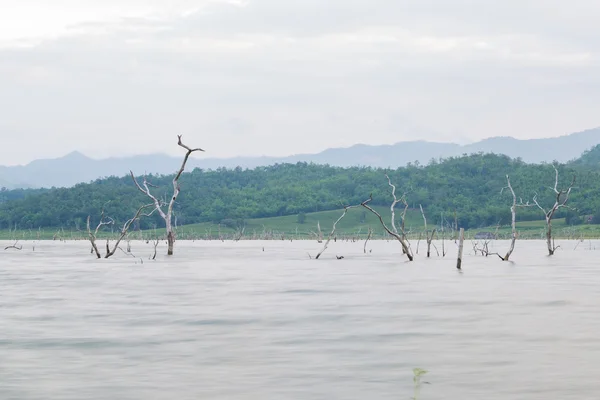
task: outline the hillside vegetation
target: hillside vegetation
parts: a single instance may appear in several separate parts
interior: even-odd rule
[[[553,195],[549,187],[554,184],[554,168],[550,165],[535,165],[493,154],[476,154],[431,162],[426,166],[412,164],[406,167],[391,170],[371,168],[344,168],[302,163],[277,165],[246,170],[240,168],[209,171],[197,169],[181,177],[182,192],[174,208],[178,225],[205,223],[219,224],[233,228],[246,225],[246,220],[287,216],[295,222],[300,214],[339,209],[342,204],[359,204],[372,194],[374,206],[389,207],[391,200],[390,190],[385,174],[397,185],[399,193],[408,192],[407,199],[412,210],[423,206],[432,224],[438,223],[442,214],[451,220],[456,212],[460,226],[471,229],[509,223],[511,196],[502,191],[508,173],[517,195],[526,201],[538,192],[541,204],[553,203]],[[77,230],[85,229],[85,220],[89,214],[95,221],[103,208],[118,224],[131,217],[138,206],[149,201],[134,188],[130,177],[112,177],[69,188],[42,190],[4,191],[0,193],[0,229],[16,228],[21,229],[57,228]],[[578,216],[596,215],[600,209],[600,175],[597,168],[585,168],[575,164],[559,165],[560,179],[559,186],[568,186],[575,173],[577,180],[570,205],[576,208],[575,212],[558,214],[557,218],[567,218],[568,223],[580,223]],[[148,180],[159,187],[153,191],[158,196],[169,198],[172,188],[172,176],[149,176]],[[519,209],[519,221],[540,220],[543,216],[538,208]],[[161,219],[156,216],[142,220],[137,228],[162,227]]]

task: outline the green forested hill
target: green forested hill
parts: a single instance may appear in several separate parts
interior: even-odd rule
[[[574,160],[569,164],[572,166],[578,166],[592,168],[600,169],[600,145],[598,145],[584,152],[578,159]]]
[[[550,188],[554,183],[554,170],[551,165],[534,165],[492,154],[478,154],[431,162],[428,166],[413,165],[393,170],[369,168],[342,168],[302,163],[277,165],[249,170],[235,169],[218,169],[214,171],[195,170],[181,177],[182,192],[175,207],[178,225],[206,222],[238,221],[244,219],[293,215],[340,208],[340,204],[358,204],[373,194],[373,205],[389,205],[391,200],[390,188],[385,177],[386,172],[398,188],[398,192],[409,191],[408,200],[411,207],[417,208],[421,203],[430,216],[457,212],[461,227],[472,228],[509,222],[511,198],[507,193],[500,194],[509,173],[515,192],[527,202],[537,191],[542,204],[554,202]],[[131,217],[135,209],[148,200],[135,189],[130,177],[112,177],[69,188],[53,189],[42,191],[5,191],[0,194],[0,228],[36,229],[42,227],[84,228],[86,216],[97,217],[104,203],[108,214],[119,223]],[[585,168],[570,164],[559,166],[561,186],[568,186],[574,173],[578,177],[570,204],[578,209],[576,214],[583,215],[596,214],[600,209],[600,168]],[[148,178],[159,189],[154,189],[155,195],[168,198],[172,191],[171,176],[153,176]],[[543,218],[538,208],[519,210],[519,220],[531,220]],[[162,226],[157,216],[142,220],[141,227]]]

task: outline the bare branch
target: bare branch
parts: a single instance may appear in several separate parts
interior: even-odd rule
[[[383,219],[379,213],[369,206],[369,204],[372,200],[372,195],[370,195],[369,199],[368,199],[361,203],[361,206],[365,208],[377,216],[381,224],[388,234],[396,238],[401,244],[403,251],[406,255],[409,261],[413,261],[413,256],[410,251],[410,249],[403,237],[389,229],[386,225]]]
[[[21,246],[17,246],[18,242],[18,239],[14,244],[6,247],[3,249],[6,250],[11,249],[22,250],[22,244]]]
[[[319,259],[321,255],[327,248],[332,238],[335,233],[337,224],[345,217],[349,209],[355,208],[360,206],[344,206],[344,211],[342,215],[334,222],[332,229],[326,241],[322,250],[316,255],[315,259]]]
[[[156,208],[151,212],[143,215],[142,211],[146,209],[154,206],[154,204],[147,204],[140,207],[137,211],[134,217],[125,222],[123,226],[119,237],[114,245],[111,251],[108,246],[108,240],[107,243],[107,252],[105,258],[111,257],[116,251],[119,247],[119,245],[122,240],[128,233],[129,229],[133,222],[134,222],[142,216],[146,216],[148,217],[152,215],[156,209]]]

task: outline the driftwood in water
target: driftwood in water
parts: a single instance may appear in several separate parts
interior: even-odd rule
[[[20,250],[18,251],[22,250],[22,244],[21,246],[17,246],[18,242],[18,240],[12,245],[8,246],[3,249],[6,250],[11,249]],[[35,252],[35,247],[34,250]]]

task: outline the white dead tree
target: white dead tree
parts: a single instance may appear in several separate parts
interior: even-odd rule
[[[323,234],[321,230],[320,223],[320,221],[317,221],[317,233],[313,232],[312,233],[316,236],[317,240],[318,243],[322,243],[323,239]]]
[[[424,222],[424,231],[426,239],[427,247],[427,258],[430,258],[430,254],[431,252],[430,250],[432,245],[432,241],[434,237],[436,231],[436,227],[430,232],[428,229],[426,216],[423,209],[422,205],[420,203],[420,209]],[[436,253],[437,249],[434,244],[434,248],[436,248]],[[438,255],[439,257],[439,253],[438,251]]]
[[[373,232],[371,227],[369,227],[368,230],[368,235],[364,243],[364,247],[363,250],[364,254],[366,254],[366,250],[367,244],[371,237]]]
[[[413,261],[414,257],[413,256],[407,240],[401,235],[389,229],[378,212],[369,206],[369,204],[372,200],[372,195],[370,195],[369,199],[368,199],[361,203],[361,206],[365,208],[377,216],[381,224],[388,234],[392,236],[398,240],[402,246],[403,252],[407,257],[409,261]]]
[[[485,240],[482,248],[477,248],[477,242],[474,246],[474,250],[476,254],[479,250],[484,256],[492,255],[496,255],[503,261],[509,261],[510,257],[513,253],[518,235],[516,228],[516,211],[517,207],[528,207],[531,205],[529,203],[523,204],[522,199],[520,204],[517,203],[517,197],[514,191],[510,181],[509,175],[506,175],[507,182],[507,186],[502,188],[501,195],[505,190],[509,190],[513,198],[513,202],[510,208],[511,212],[511,227],[512,229],[510,246],[506,254],[503,256],[499,253],[496,252],[492,253],[489,252],[488,247],[489,241]],[[499,226],[498,223],[494,237],[497,238],[497,234]]]
[[[408,192],[404,192],[400,198],[397,198],[396,193],[396,186],[392,184],[391,180],[387,174],[385,175],[388,180],[388,184],[392,189],[393,202],[390,206],[391,216],[391,223],[392,229],[395,234],[398,234],[398,231],[395,219],[395,208],[398,203],[402,203],[404,206],[401,216],[400,232],[403,240],[406,244],[410,251],[410,242],[408,241],[405,229],[406,214],[409,207],[406,198]],[[403,246],[403,254],[407,254],[407,253]]]
[[[186,153],[180,168],[173,179],[173,194],[168,204],[165,202],[156,198],[150,191],[150,186],[155,187],[148,182],[145,176],[142,185],[139,184],[132,171],[129,172],[137,188],[152,200],[156,210],[165,222],[168,246],[167,255],[172,255],[175,239],[175,235],[172,223],[173,207],[180,192],[181,188],[179,184],[179,179],[184,171],[189,157],[193,152],[200,151],[204,152],[204,150],[200,148],[195,148],[193,149],[182,143],[182,135],[178,135],[178,145],[186,150]],[[162,210],[166,205],[167,211]]]
[[[534,204],[544,213],[546,221],[546,237],[548,252],[551,257],[559,246],[555,246],[554,239],[552,235],[552,220],[555,214],[560,208],[567,207],[568,200],[576,181],[576,176],[574,175],[570,185],[565,189],[558,190],[559,173],[557,168],[553,165],[555,172],[555,182],[554,187],[551,188],[556,195],[554,205],[548,209],[543,208],[539,203],[537,198],[537,194],[534,195],[533,200]]]
[[[506,189],[508,189],[512,195],[513,201],[510,209],[511,211],[511,243],[509,249],[505,255],[506,256],[501,256],[500,254],[496,253],[503,261],[509,261],[510,257],[514,251],[515,245],[518,235],[516,228],[516,211],[517,207],[528,207],[531,205],[529,203],[523,204],[522,200],[518,205],[517,201],[517,197],[514,191],[510,181],[509,175],[506,175],[507,182],[507,186],[503,188],[501,192]]]
[[[99,250],[96,244],[96,239],[99,231],[102,227],[114,224],[114,219],[105,216],[104,206],[101,211],[101,214],[99,222],[94,231],[92,233],[90,222],[91,217],[92,216],[88,215],[87,220],[87,229],[90,242],[92,247],[91,252],[96,254],[98,259],[102,258]]]
[[[445,221],[443,211],[441,214],[441,223],[442,241],[442,255],[444,258],[446,254],[445,245],[445,231],[444,227],[445,225]]]
[[[151,216],[154,210],[146,215],[141,212],[146,209],[154,206],[154,204],[147,204],[140,207],[135,214],[134,217],[125,222],[114,245],[111,250],[109,238],[106,241],[106,252],[104,258],[108,258],[114,255],[119,248],[119,244],[128,233],[132,224],[142,216]],[[102,258],[101,254],[96,244],[96,241],[98,233],[103,226],[114,225],[114,219],[105,216],[104,208],[103,207],[101,214],[100,220],[94,231],[91,230],[90,221],[91,218],[88,214],[87,221],[87,227],[88,235],[92,248],[92,253],[95,253],[98,259]]]
[[[507,186],[503,189],[508,189],[513,197],[513,203],[510,209],[511,211],[511,226],[512,230],[511,239],[511,243],[509,249],[504,257],[498,256],[504,261],[508,261],[511,255],[514,250],[517,237],[516,222],[517,197],[512,187],[510,180],[509,175],[506,175],[507,181]]]
[[[336,227],[339,222],[345,217],[347,213],[350,209],[358,207],[359,206],[344,206],[344,211],[342,215],[334,222],[332,229],[321,251],[316,255],[315,259],[319,259],[319,258],[327,248],[330,242],[336,231]]]

